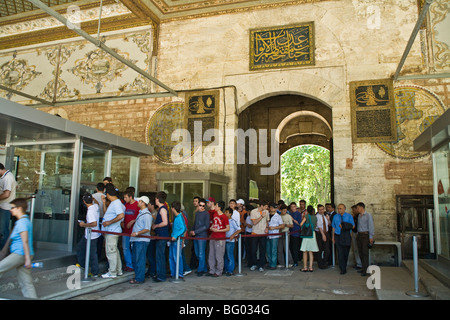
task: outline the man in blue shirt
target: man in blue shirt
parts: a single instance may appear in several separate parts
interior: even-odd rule
[[[109,205],[103,217],[102,230],[105,231],[117,233],[121,233],[122,229],[120,223],[124,219],[125,206],[123,205],[118,197],[119,193],[112,184],[106,184],[106,196],[111,203]],[[123,274],[122,271],[122,265],[121,258],[117,244],[118,242],[119,235],[113,234],[105,234],[105,248],[109,266],[109,271],[101,276],[104,278],[114,278]],[[103,197],[102,200],[106,201]]]
[[[332,238],[333,242],[337,245],[339,266],[342,275],[346,273],[347,262],[351,244],[351,236],[350,232],[355,226],[353,217],[350,213],[345,212],[346,208],[344,204],[338,204],[338,214],[335,215],[332,222],[333,233]]]
[[[301,243],[300,232],[300,228],[301,230],[300,224],[302,220],[302,214],[298,210],[295,202],[292,202],[289,206],[289,213],[292,217],[293,221],[293,228],[290,228],[291,235],[290,236],[290,243],[289,243],[292,256],[293,260],[293,265],[294,267],[298,266],[299,258],[299,252]]]

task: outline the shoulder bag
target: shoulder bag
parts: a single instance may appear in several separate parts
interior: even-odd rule
[[[308,215],[309,221],[309,223],[306,223],[302,226],[300,236],[303,238],[308,238],[313,237],[313,229],[311,221],[311,219],[310,215]]]

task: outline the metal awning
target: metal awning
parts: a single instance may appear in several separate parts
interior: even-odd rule
[[[153,155],[153,147],[100,130],[83,125],[54,115],[1,98],[0,99],[0,144],[19,145],[45,144],[46,141],[73,141],[79,138],[83,141],[102,146],[103,149],[107,149],[136,156],[144,156]]]
[[[445,142],[450,140],[450,109],[447,109],[444,113],[417,137],[413,142],[413,146],[415,151],[426,151],[430,152],[441,146],[441,144]]]

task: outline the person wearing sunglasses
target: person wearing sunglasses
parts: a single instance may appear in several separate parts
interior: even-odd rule
[[[190,236],[198,238],[208,238],[208,231],[210,227],[210,215],[206,209],[206,199],[199,199],[198,210],[195,214],[194,223],[193,227],[190,232]],[[197,272],[197,276],[202,276],[208,272],[206,261],[206,239],[200,239],[192,241],[194,242],[195,253],[199,261]]]

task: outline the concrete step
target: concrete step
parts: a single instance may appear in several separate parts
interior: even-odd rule
[[[375,289],[376,296],[378,300],[390,300],[388,301],[397,300],[433,300],[429,295],[425,297],[412,297],[406,293],[414,291],[414,282],[413,277],[411,273],[407,268],[403,266],[399,267],[385,266],[381,266],[380,269],[381,283],[380,287]],[[419,285],[419,292],[426,292],[422,285]]]
[[[110,286],[131,280],[134,276],[134,272],[127,272],[123,275],[113,279],[104,279],[100,277],[94,278],[89,277],[88,281],[84,281],[84,271],[80,270],[78,281],[75,283],[75,276],[73,271],[67,268],[76,264],[76,256],[70,255],[69,256],[57,257],[52,258],[34,259],[33,262],[44,262],[44,268],[40,268],[32,269],[32,276],[34,284],[39,300],[63,300],[68,299],[97,290],[101,290]],[[0,300],[30,300],[23,297],[17,278],[15,270],[11,270],[0,278]],[[106,261],[100,261],[99,266],[101,273],[107,272]],[[78,288],[76,284],[79,284]]]
[[[426,270],[430,270],[429,267],[423,267],[426,263],[425,258],[425,260],[419,259],[418,272],[420,284],[429,294],[433,300],[450,300],[450,288],[431,273]],[[404,260],[403,262],[406,268],[410,271],[412,276],[414,275],[414,265],[413,260]]]
[[[31,271],[34,285],[51,281],[60,280],[65,277],[68,277],[67,270],[67,266],[76,264],[76,254],[66,252],[59,255],[54,252],[50,256],[46,251],[41,251],[32,262],[43,262],[43,268],[33,268]],[[11,270],[1,275],[0,281],[0,294],[4,295],[17,290],[20,290],[16,274],[16,270]]]
[[[450,288],[450,263],[442,259],[437,260],[435,259],[420,259],[419,262],[420,266],[430,273],[442,283],[448,287]]]

